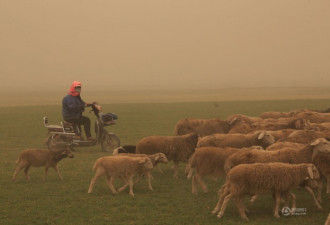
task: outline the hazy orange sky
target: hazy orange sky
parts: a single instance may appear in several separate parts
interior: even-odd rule
[[[181,88],[185,89],[233,87],[288,86],[330,86],[330,0],[324,0],[181,0],[55,0],[31,0],[27,1],[15,0],[0,0],[0,86],[1,90],[12,89],[36,89],[47,86],[47,88],[68,88],[73,80],[80,80],[85,87],[93,88],[99,86],[114,89],[130,88],[143,89]]]

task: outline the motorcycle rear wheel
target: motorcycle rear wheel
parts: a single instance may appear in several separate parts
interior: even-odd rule
[[[111,153],[113,152],[113,150],[119,147],[120,147],[120,140],[115,134],[111,133],[106,133],[102,139],[101,142],[101,147],[103,151]]]

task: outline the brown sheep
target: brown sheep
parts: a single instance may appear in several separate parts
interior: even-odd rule
[[[301,112],[295,115],[296,118],[303,118],[309,121],[310,122],[315,123],[319,123],[330,122],[330,113],[322,113],[310,111],[306,112]]]
[[[255,131],[257,132],[246,134],[216,134],[204,137],[203,137],[198,141],[197,146],[198,147],[230,147],[239,148],[255,146],[260,146],[264,148],[265,148],[275,142],[273,136],[267,131]]]
[[[187,164],[186,169],[186,174],[189,180],[192,176],[192,193],[197,194],[196,180],[202,188],[204,192],[208,192],[206,184],[203,181],[203,177],[208,176],[214,179],[218,179],[220,177],[225,175],[224,169],[224,165],[226,158],[235,153],[239,151],[244,151],[244,150],[253,148],[263,149],[259,146],[255,146],[250,148],[242,148],[242,149],[226,147],[226,148],[207,147],[201,148],[197,148],[190,158]],[[195,170],[195,175],[192,174]]]
[[[217,216],[218,218],[222,217],[227,206],[231,198],[233,198],[237,207],[241,217],[247,220],[249,220],[245,213],[245,208],[242,202],[244,195],[253,195],[260,194],[271,191],[275,194],[275,203],[274,216],[279,218],[279,207],[281,196],[290,196],[290,190],[297,187],[307,179],[313,180],[315,179],[319,179],[319,172],[313,164],[297,164],[275,163],[256,163],[254,164],[245,164],[239,165],[231,170],[227,175],[225,185],[225,190],[219,198],[219,200],[215,208],[212,213],[215,214],[220,210]]]
[[[152,155],[140,154],[125,153],[121,153],[116,156],[122,156],[139,157],[149,157],[153,165],[153,169],[154,168],[159,164],[157,163],[162,163],[166,164],[168,161],[164,153],[157,153]],[[147,178],[148,184],[149,189],[152,190],[154,190],[153,189],[151,185],[151,181],[150,179],[151,175],[150,172],[152,171],[143,171],[146,173],[139,173],[138,176],[137,180],[133,183],[135,184],[138,183],[141,179],[143,175]]]
[[[325,154],[330,154],[330,142],[323,138],[319,138],[311,143],[303,149],[286,149],[274,151],[264,151],[248,150],[240,152],[233,154],[227,158],[224,167],[226,173],[228,173],[231,169],[240,164],[264,163],[273,162],[279,162],[295,164],[306,163],[314,163],[320,170],[327,171],[329,168],[329,164],[322,161],[322,164],[318,164],[316,160],[320,154],[327,153]],[[322,181],[320,179],[318,189],[318,201],[321,202],[321,197]],[[315,158],[315,161],[312,159]]]
[[[276,130],[270,131],[268,132],[274,137],[275,141],[275,142],[281,139],[284,139],[293,132],[297,130],[295,129],[284,129],[280,130]]]
[[[287,136],[286,138],[278,140],[279,141],[286,141],[300,143],[304,144],[308,144],[317,139],[318,138],[329,138],[330,136],[330,131],[325,131],[321,132],[310,130],[296,130]]]
[[[153,167],[152,163],[149,157],[141,157],[119,156],[106,156],[98,159],[94,162],[93,170],[96,170],[95,176],[92,179],[87,193],[91,193],[95,184],[96,180],[101,176],[106,175],[107,179],[107,184],[112,193],[116,194],[124,190],[129,185],[129,195],[134,196],[133,189],[133,182],[132,177],[137,173],[146,173],[152,169]],[[119,188],[117,192],[113,185],[113,180],[119,176],[125,184]]]
[[[264,112],[260,114],[260,118],[265,119],[271,118],[275,119],[284,118],[292,117],[298,113],[302,112],[309,111],[308,109],[297,109],[287,112],[275,112],[277,111]]]
[[[311,130],[320,131],[330,131],[330,122],[325,122],[323,123],[309,123],[310,128]]]
[[[285,148],[297,149],[301,149],[306,147],[306,144],[304,144],[293,142],[276,142],[266,148],[266,150],[281,150]]]
[[[276,120],[265,120],[256,122],[250,125],[253,130],[266,130],[271,131],[287,129],[297,129],[301,130],[308,129],[310,128],[309,124],[307,120],[302,118],[291,118],[286,121]]]
[[[197,134],[185,134],[187,135],[175,136],[152,136],[146,137],[140,140],[137,145],[136,152],[142,154],[146,154],[148,155],[161,152],[164,153],[169,161],[173,160],[174,164],[174,177],[178,178],[178,168],[179,162],[186,162],[195,150],[198,139],[199,138]]]
[[[29,176],[28,172],[31,166],[34,167],[39,167],[44,166],[45,170],[43,179],[45,180],[49,168],[52,167],[55,169],[60,179],[63,180],[63,178],[61,175],[57,165],[60,160],[67,157],[72,158],[74,157],[69,146],[65,148],[45,150],[46,149],[26,149],[22,151],[19,155],[18,159],[16,162],[16,169],[13,175],[12,180],[15,181],[18,173],[23,169],[27,180],[30,180],[30,176]]]
[[[210,135],[216,133],[226,133],[229,131],[230,127],[229,122],[218,119],[195,119],[187,118],[178,121],[175,126],[175,135],[183,135],[191,133],[195,133],[199,135],[200,136],[205,136]]]
[[[330,212],[328,216],[328,217],[324,225],[330,225]]]

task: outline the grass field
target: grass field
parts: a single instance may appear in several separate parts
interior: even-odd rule
[[[62,160],[59,165],[64,180],[60,181],[55,171],[51,169],[46,180],[42,181],[43,168],[34,168],[30,170],[31,182],[26,181],[22,171],[15,182],[10,181],[15,168],[15,162],[20,151],[26,148],[42,147],[46,137],[46,131],[42,123],[42,117],[47,116],[50,124],[57,124],[61,119],[61,109],[59,105],[49,106],[0,107],[0,114],[0,168],[1,173],[0,186],[0,224],[32,224],[36,225],[53,224],[96,224],[196,224],[294,224],[298,225],[323,224],[330,210],[330,204],[329,197],[323,191],[323,212],[316,209],[310,196],[301,190],[295,190],[297,197],[297,207],[307,209],[306,215],[296,216],[282,216],[278,220],[273,217],[272,212],[274,201],[270,195],[261,196],[254,204],[250,204],[246,198],[246,205],[250,211],[248,215],[251,221],[247,222],[241,219],[232,201],[221,220],[210,214],[217,201],[216,192],[223,183],[224,179],[216,181],[206,180],[209,189],[209,193],[202,193],[200,189],[198,195],[191,194],[191,183],[183,176],[184,164],[180,164],[180,179],[173,179],[172,162],[167,165],[161,165],[164,175],[157,170],[153,171],[154,178],[152,182],[154,191],[149,191],[145,179],[134,187],[135,197],[130,197],[127,190],[117,195],[113,195],[107,187],[104,178],[99,179],[94,188],[93,193],[87,194],[90,181],[94,174],[91,168],[95,160],[108,154],[100,151],[100,146],[75,149],[75,158]],[[112,104],[103,106],[105,112],[115,112],[119,118],[117,124],[108,128],[120,137],[122,144],[135,144],[143,137],[151,135],[173,135],[174,125],[180,118],[225,118],[231,114],[238,113],[255,116],[265,111],[287,111],[299,108],[324,109],[329,107],[329,99],[317,100],[248,101],[221,102],[170,103],[128,104]],[[120,186],[121,182],[117,180],[115,187]],[[84,113],[93,119],[93,114]]]

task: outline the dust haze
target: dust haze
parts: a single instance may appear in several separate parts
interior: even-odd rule
[[[11,91],[1,95],[13,95],[27,91],[53,91],[60,95],[66,92],[73,80],[81,81],[85,90],[101,90],[125,93],[144,93],[148,96],[148,90],[159,92],[163,91],[181,90],[187,95],[202,92],[234,88],[293,88],[312,87],[314,91],[321,87],[326,91],[330,84],[330,2],[326,0],[315,1],[295,0],[282,1],[274,0],[265,1],[259,0],[223,0],[150,0],[130,1],[96,0],[48,1],[40,0],[24,1],[0,1],[0,62],[1,92]]]

